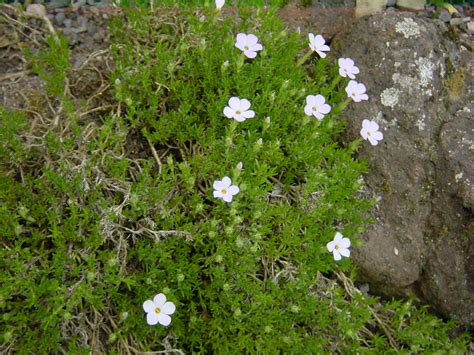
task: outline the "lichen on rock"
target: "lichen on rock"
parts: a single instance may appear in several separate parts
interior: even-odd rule
[[[382,105],[392,108],[392,109],[398,104],[399,100],[400,92],[401,91],[396,88],[393,87],[385,89],[381,94],[380,97]]]
[[[404,18],[404,20],[400,22],[398,22],[395,26],[395,31],[403,34],[406,39],[413,37],[416,38],[420,36],[420,28],[418,24],[411,18]]]
[[[429,84],[433,79],[434,69],[434,65],[430,60],[426,58],[420,57],[416,62],[418,69],[421,87],[427,87]]]

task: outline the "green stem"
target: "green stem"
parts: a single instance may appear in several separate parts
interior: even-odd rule
[[[297,65],[297,66],[301,66],[302,65],[310,58],[313,53],[313,51],[311,50],[307,52],[298,60]]]

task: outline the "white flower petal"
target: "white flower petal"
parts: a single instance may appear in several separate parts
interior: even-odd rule
[[[244,118],[251,118],[255,117],[255,112],[253,110],[250,110],[243,112],[242,115]]]
[[[240,115],[234,115],[233,119],[234,118],[237,122],[244,122],[246,120],[244,116]]]
[[[172,302],[166,302],[161,309],[161,312],[165,313],[163,314],[171,315],[175,312],[176,308],[174,303]]]
[[[379,129],[379,125],[374,121],[369,121],[368,129],[373,132],[380,130]]]
[[[336,232],[335,236],[333,240],[337,243],[338,243],[344,238],[343,236],[340,232]]]
[[[144,311],[148,313],[153,311],[156,307],[154,302],[150,300],[148,300],[143,303],[143,307]]]
[[[325,44],[325,41],[322,35],[318,35],[314,37],[314,41],[313,42],[319,47]]]
[[[316,50],[316,51],[321,58],[325,58],[327,56],[326,53],[319,51],[321,50]]]
[[[157,319],[160,324],[164,326],[168,326],[171,322],[171,317],[169,315],[162,313],[161,313],[157,315]]]
[[[221,190],[222,189],[228,189],[231,185],[231,179],[229,177],[225,176],[222,180]]]
[[[371,135],[372,136],[368,136],[368,141],[374,146],[378,145],[378,141]]]
[[[147,323],[150,325],[156,325],[158,322],[158,314],[157,314],[153,311],[148,313],[147,314]]]
[[[360,83],[359,82],[355,88],[355,90],[358,94],[362,94],[366,92],[366,88],[364,84]]]
[[[252,45],[250,48],[250,50],[255,51],[260,51],[264,48],[263,47],[260,43],[259,43]]]
[[[367,134],[368,132],[366,128],[362,128],[360,132],[361,135],[364,140],[367,140],[368,138],[368,134]]]
[[[233,195],[229,193],[226,194],[222,196],[224,197],[222,197],[225,202],[231,202],[233,197]]]
[[[216,180],[213,184],[213,188],[216,190],[221,190],[222,188],[222,181],[218,180]]]
[[[322,51],[330,51],[330,47],[326,45],[323,45],[319,47],[319,50]]]
[[[154,297],[153,301],[156,307],[157,307],[161,308],[166,301],[166,297],[163,293],[159,293]]]
[[[244,50],[244,48],[247,42],[247,36],[243,33],[238,33],[236,37],[236,41],[235,46],[241,50]]]
[[[371,121],[367,119],[364,119],[362,122],[362,127],[367,130],[371,127],[370,126]]]
[[[317,100],[316,101],[316,96],[312,95],[308,95],[306,98],[306,102],[308,106],[309,105],[314,106],[315,105]]]
[[[331,106],[328,104],[324,104],[319,107],[318,106],[318,110],[320,113],[327,114],[331,111]]]
[[[250,47],[256,44],[257,44],[258,40],[258,38],[253,34],[248,34],[246,40],[247,45]]]
[[[327,248],[329,252],[332,252],[335,248],[336,243],[333,241],[329,241],[331,242],[327,243]]]
[[[228,105],[229,103],[229,107],[235,111],[240,110],[240,99],[237,97],[231,97],[229,100]]]
[[[340,242],[339,241],[340,248],[346,249],[350,247],[351,243],[349,238],[342,238]]]
[[[313,115],[312,106],[308,104],[308,105],[305,106],[304,110],[305,114],[309,116]]]
[[[375,132],[372,134],[373,138],[379,141],[383,139],[383,133],[379,131]]]
[[[221,9],[224,5],[225,4],[225,0],[215,0],[215,4],[217,9]]]
[[[313,33],[308,33],[309,40],[311,43],[315,41],[314,40],[315,37]]]
[[[227,106],[225,107],[223,112],[225,116],[229,118],[233,118],[234,114],[235,114],[235,110],[234,110],[231,108]]]
[[[334,260],[338,261],[341,260],[341,255],[338,250],[333,250],[333,252]]]
[[[346,248],[343,248],[339,250],[339,252],[342,256],[349,257],[350,255],[350,250]]]
[[[228,192],[232,195],[234,195],[238,194],[240,190],[238,186],[234,185],[233,185],[228,188]]]
[[[315,96],[314,97],[314,104],[312,105],[316,105],[318,106],[324,103],[325,102],[325,98],[321,95],[319,94]]]
[[[249,50],[245,50],[244,53],[245,56],[251,59],[255,58],[257,54],[256,52]]]
[[[223,196],[222,192],[219,190],[217,190],[213,192],[214,199],[215,198],[222,198]]]
[[[240,109],[241,111],[245,111],[249,109],[251,105],[251,103],[246,99],[241,99],[240,102]]]

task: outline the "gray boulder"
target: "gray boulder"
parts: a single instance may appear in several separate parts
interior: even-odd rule
[[[414,14],[396,13],[362,18],[349,30],[335,39],[332,45],[336,56],[353,58],[360,70],[357,80],[365,84],[368,90],[369,101],[351,104],[346,116],[348,121],[347,140],[359,137],[362,119],[375,119],[384,134],[384,140],[374,147],[364,140],[360,155],[368,160],[370,171],[365,177],[366,193],[378,201],[370,213],[374,222],[362,236],[365,245],[354,250],[354,260],[359,266],[362,281],[371,283],[371,289],[389,296],[403,296],[414,295],[445,316],[456,319],[467,327],[474,328],[474,131],[472,89],[473,58],[465,37],[459,42],[459,35],[440,21],[418,17]]]

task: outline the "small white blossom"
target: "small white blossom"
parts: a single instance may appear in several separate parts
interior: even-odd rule
[[[241,160],[237,165],[236,167],[238,170],[242,170],[243,168],[243,164]]]
[[[313,33],[309,33],[309,42],[310,40],[309,46],[311,50],[316,51],[321,58],[325,58],[327,54],[323,52],[330,51],[330,50],[329,46],[325,45],[325,41],[323,37],[320,35],[316,35],[316,37]]]
[[[325,98],[321,95],[308,95],[306,98],[306,105],[304,109],[305,114],[309,116],[314,116],[320,120],[324,118],[325,114],[329,113],[331,109],[331,106],[325,102]]]
[[[360,133],[363,138],[363,139],[368,140],[373,146],[377,145],[379,141],[383,139],[383,133],[379,131],[379,125],[374,121],[370,121],[366,119],[364,119],[362,123],[362,128],[360,132]]]
[[[229,99],[228,106],[225,107],[223,112],[226,117],[235,119],[236,121],[241,122],[245,121],[248,118],[252,118],[255,116],[255,112],[253,110],[249,110],[251,103],[246,99],[241,99],[237,97],[233,97]]]
[[[265,122],[268,124],[270,124],[271,120],[269,116],[268,115],[265,119]]]
[[[242,51],[247,58],[255,58],[257,54],[256,52],[262,50],[263,46],[258,42],[257,36],[250,34],[238,33],[236,39],[235,46]]]
[[[358,67],[354,65],[354,61],[350,58],[340,58],[338,59],[339,69],[339,74],[343,77],[348,77],[351,79],[355,79],[355,74],[357,74],[360,72]]]
[[[260,138],[257,140],[257,144],[260,145],[264,144],[263,143],[263,139],[261,138]]]
[[[221,198],[226,202],[231,202],[233,198],[233,196],[237,194],[240,190],[238,186],[234,185],[231,185],[231,180],[229,177],[225,176],[222,180],[218,180],[213,183],[213,187],[215,191],[213,192],[213,196],[216,198]]]
[[[174,303],[166,301],[166,296],[162,293],[155,296],[152,300],[148,300],[143,303],[143,308],[147,315],[147,323],[150,325],[155,325],[158,323],[164,326],[168,326],[171,322],[171,316],[175,311],[176,307],[175,307]]]
[[[354,80],[350,80],[345,90],[349,98],[350,98],[355,102],[359,102],[363,100],[368,100],[368,96],[366,93],[366,89],[365,85]]]
[[[327,247],[328,251],[333,253],[334,259],[334,260],[339,261],[342,257],[340,256],[348,257],[350,256],[350,252],[349,248],[351,244],[349,238],[344,238],[342,234],[340,232],[336,232],[335,236],[333,240],[327,244]]]
[[[218,10],[219,10],[224,6],[225,2],[225,0],[215,0],[215,5]]]

